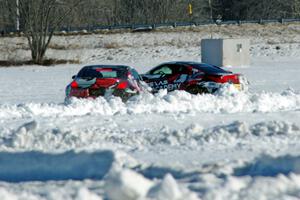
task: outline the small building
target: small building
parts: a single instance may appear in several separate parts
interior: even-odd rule
[[[248,39],[203,39],[201,42],[201,50],[202,62],[212,64],[218,66],[246,66],[250,65],[250,40]]]

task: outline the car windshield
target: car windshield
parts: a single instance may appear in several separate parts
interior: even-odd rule
[[[80,78],[86,78],[90,79],[97,78],[125,78],[126,76],[126,71],[125,69],[109,68],[84,68],[78,73],[77,77]]]
[[[194,65],[193,66],[202,71],[205,73],[209,74],[222,73],[231,73],[223,69],[213,65],[203,64],[196,64]]]

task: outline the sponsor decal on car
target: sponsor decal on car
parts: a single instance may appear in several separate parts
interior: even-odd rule
[[[169,84],[167,80],[163,80],[165,81],[152,82],[148,83],[150,87],[154,89],[154,90],[158,90],[163,89],[172,90],[179,89],[181,85],[181,83],[179,83]]]

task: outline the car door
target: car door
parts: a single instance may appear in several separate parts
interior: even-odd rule
[[[150,71],[150,75],[148,80],[147,82],[151,88],[153,88],[154,91],[157,91],[161,89],[167,89],[168,91],[172,91],[179,88],[179,87],[178,83],[175,83],[179,75],[178,73],[179,69],[179,66],[174,64],[164,64]]]
[[[191,76],[193,72],[192,69],[194,69],[190,66],[188,66],[183,64],[181,65],[177,65],[176,70],[177,70],[176,73],[178,75],[173,77],[177,79],[175,79],[173,84],[174,84],[176,88],[181,88],[182,84],[184,84],[188,81]]]

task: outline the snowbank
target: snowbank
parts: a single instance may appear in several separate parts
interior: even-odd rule
[[[0,199],[3,200],[18,200],[18,197],[17,196],[13,194],[8,192],[7,190],[0,188]]]
[[[229,145],[234,144],[239,141],[265,141],[269,142],[277,139],[282,142],[286,139],[293,138],[292,142],[296,140],[300,137],[300,127],[293,123],[286,121],[264,121],[252,124],[241,121],[236,121],[229,124],[222,125],[218,125],[208,128],[204,128],[201,124],[195,123],[189,123],[185,126],[179,129],[166,125],[158,129],[146,129],[142,126],[126,130],[112,123],[111,127],[107,127],[103,129],[101,124],[92,123],[89,128],[83,127],[82,129],[79,125],[66,129],[62,123],[58,127],[50,124],[50,127],[45,127],[45,125],[35,121],[31,121],[22,125],[15,130],[5,129],[1,131],[2,135],[0,138],[0,150],[28,150],[37,149],[41,151],[51,151],[51,149],[67,150],[71,150],[75,148],[92,149],[101,147],[103,148],[116,149],[120,147],[127,149],[143,149],[152,148],[159,145],[184,147],[197,149],[202,147],[202,145],[213,143],[220,143],[224,145]],[[136,161],[131,161],[127,164],[133,163]],[[84,123],[80,121],[79,124]]]
[[[300,184],[300,157],[287,155],[279,157],[275,157],[263,155],[247,163],[244,163],[242,167],[233,168],[232,173],[221,176],[217,175],[212,172],[199,172],[190,176],[191,180],[186,177],[177,178],[180,180],[189,180],[189,189],[176,181],[171,174],[167,174],[160,180],[151,181],[133,171],[125,169],[118,171],[110,172],[106,184],[106,193],[110,200],[115,200],[119,199],[128,200],[187,200],[196,200],[200,198],[192,191],[197,191],[202,200],[229,199],[279,199],[298,199],[300,190],[299,188]]]
[[[136,200],[146,196],[148,190],[152,187],[154,183],[149,180],[148,180],[141,175],[136,173],[133,171],[126,169],[119,171],[113,171],[109,173],[108,179],[106,183],[106,188],[107,194],[111,200],[120,200],[118,199],[127,200]]]
[[[299,199],[300,195],[299,196],[300,188],[299,190],[300,182],[300,175],[292,174],[288,176],[279,175],[273,178],[267,177],[258,177],[254,178],[246,177],[234,177],[232,176],[225,179],[219,179],[219,182],[214,182],[214,184],[207,182],[202,182],[200,187],[195,186],[193,189],[203,191],[202,199],[205,200],[226,199],[229,200],[239,199],[248,200],[260,199],[273,200],[280,200],[284,199],[289,200],[294,200]],[[206,181],[210,181],[217,178],[211,178]]]
[[[175,146],[181,146],[197,148],[203,145],[212,143],[229,144],[227,145],[234,144],[239,141],[243,141],[256,140],[261,141],[266,140],[270,140],[281,137],[290,138],[300,136],[300,127],[292,123],[281,121],[266,121],[253,124],[249,124],[244,122],[236,121],[230,124],[215,126],[211,128],[206,129],[201,126],[197,124],[192,124],[181,130],[165,127],[161,130],[159,134],[149,139],[147,143],[154,144],[161,144]]]
[[[195,184],[193,187],[194,190],[199,190],[203,191],[202,199],[208,200],[219,199],[244,199],[248,200],[257,199],[273,199],[277,200],[284,199],[300,199],[300,169],[300,156],[295,156],[287,155],[276,157],[266,155],[262,155],[240,167],[233,169],[233,173],[222,178],[211,174],[206,174],[200,175],[201,184]]]
[[[179,186],[175,179],[168,173],[163,179],[163,180],[156,183],[143,177],[143,176],[133,171],[126,169],[119,171],[112,171],[108,177],[106,184],[106,192],[110,200],[164,200],[200,200],[195,193],[191,192],[186,188],[182,186]]]
[[[75,200],[101,200],[103,199],[99,196],[90,191],[86,188],[82,187],[84,188],[80,188],[76,197]]]

